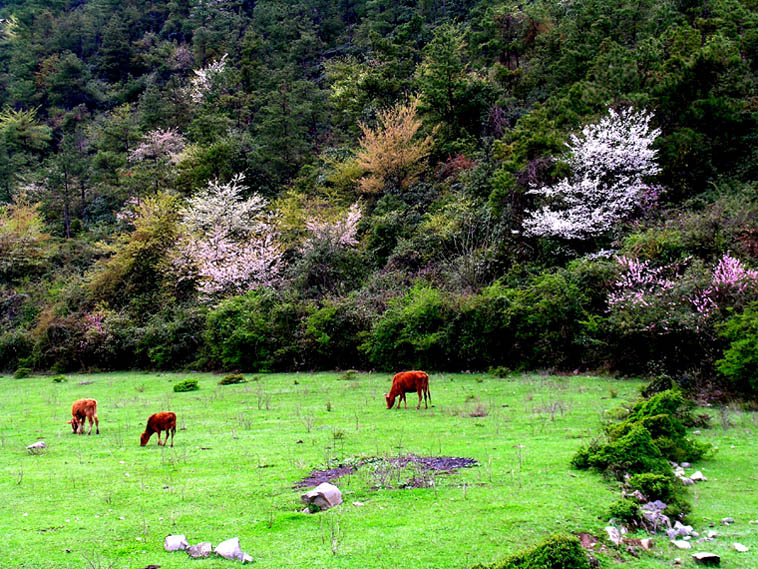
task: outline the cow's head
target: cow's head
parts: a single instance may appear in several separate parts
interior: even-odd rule
[[[74,435],[75,433],[76,435],[79,426],[79,422],[77,418],[77,417],[72,417],[72,419],[68,422],[72,427]]]
[[[394,403],[394,397],[391,398],[389,394],[384,394],[387,406],[387,409],[391,409]]]
[[[151,435],[146,432],[143,432],[140,437],[140,446],[145,447]]]

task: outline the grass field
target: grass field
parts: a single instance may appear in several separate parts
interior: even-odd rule
[[[462,568],[499,559],[556,531],[603,533],[606,507],[619,496],[616,486],[593,473],[572,470],[568,462],[578,446],[597,434],[605,411],[636,396],[640,383],[602,378],[525,375],[502,380],[483,374],[436,374],[431,376],[432,409],[416,411],[416,394],[408,395],[409,409],[386,410],[382,394],[389,389],[389,374],[360,374],[354,380],[342,380],[340,373],[266,374],[247,384],[219,386],[214,375],[112,373],[69,377],[67,383],[52,383],[49,375],[18,379],[0,375],[0,537],[0,568],[140,568],[152,564],[168,568],[231,568],[237,563],[218,558],[191,560],[183,552],[163,552],[164,535],[182,533],[192,542],[218,542],[236,535],[260,568],[306,567],[365,568]],[[710,479],[694,488],[692,524],[703,532],[713,520],[722,537],[697,549],[722,554],[722,567],[758,567],[758,526],[747,522],[758,517],[755,462],[758,415],[743,412],[710,410],[715,421],[700,437],[719,447],[714,458],[695,465]],[[471,457],[480,464],[451,475],[426,475],[430,488],[392,489],[415,473],[364,467],[335,483],[343,490],[344,505],[312,516],[301,512],[300,493],[292,486],[311,471],[361,457],[390,457],[400,455]],[[157,447],[155,436],[144,449],[138,443],[148,415],[161,410],[176,411],[179,425],[174,448]],[[71,402],[84,396],[98,399],[101,435],[74,436],[68,424]],[[660,536],[654,552],[641,558],[624,557],[627,567],[668,567],[675,556],[692,565],[689,551],[676,551]],[[174,394],[172,385],[187,376],[199,378],[200,391]],[[42,438],[49,446],[41,455],[29,455],[24,447]],[[734,540],[749,546],[751,552],[740,554],[731,548]],[[738,522],[726,528],[718,520],[729,515]],[[604,567],[618,565],[611,557],[600,559]]]

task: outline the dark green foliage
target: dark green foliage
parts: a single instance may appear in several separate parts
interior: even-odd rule
[[[723,353],[723,358],[716,362],[717,368],[720,373],[735,384],[737,388],[752,395],[758,391],[758,342],[758,301],[747,307],[743,314],[733,314],[720,328],[719,335],[730,343]]]
[[[672,476],[658,473],[649,472],[632,475],[628,481],[628,485],[634,490],[638,490],[650,501],[659,500],[668,503],[675,491],[675,483],[681,486]]]
[[[610,505],[608,510],[610,518],[629,526],[633,527],[638,525],[642,517],[640,505],[631,499],[623,498],[614,502]]]
[[[12,376],[16,379],[20,379],[28,377],[31,373],[31,369],[26,367],[18,367]]]
[[[185,379],[178,383],[173,386],[173,392],[186,392],[199,390],[198,379]]]
[[[299,360],[295,340],[296,331],[301,317],[295,304],[269,290],[256,290],[242,296],[232,298],[223,302],[208,314],[205,335],[205,341],[211,365],[218,365],[227,369],[240,369],[248,371],[266,371],[296,367]]]
[[[242,374],[228,374],[219,380],[218,385],[227,385],[245,383],[248,381]]]
[[[557,534],[544,539],[535,545],[492,564],[476,564],[471,569],[589,569],[591,565],[577,537],[561,534]]]
[[[668,461],[696,460],[708,452],[709,446],[687,438],[685,425],[691,421],[692,404],[684,399],[679,390],[666,390],[648,399],[642,399],[635,405],[626,419],[605,428],[606,442],[597,441],[588,446],[581,447],[572,460],[572,465],[577,468],[593,467],[621,478],[626,473],[636,474],[653,473],[668,477],[673,473]]]
[[[57,375],[52,378],[52,382],[55,383],[63,383],[68,381],[68,379],[63,375]]]
[[[503,378],[507,377],[512,372],[507,367],[503,366],[496,366],[498,367],[493,367],[488,370],[489,374],[499,378]]]

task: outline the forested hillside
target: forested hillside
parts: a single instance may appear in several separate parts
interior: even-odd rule
[[[271,0],[10,1],[0,7],[0,363],[7,370],[179,369],[184,368],[267,370],[416,367],[457,370],[490,368],[606,369],[621,373],[670,374],[682,384],[728,381],[740,389],[757,388],[758,342],[758,3],[754,0],[536,0],[525,2],[478,0]]]

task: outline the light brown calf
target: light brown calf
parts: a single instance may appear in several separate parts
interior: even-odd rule
[[[99,434],[99,421],[97,415],[97,401],[93,399],[81,399],[74,402],[72,406],[72,419],[68,422],[72,427],[74,433],[84,434],[83,430],[86,419],[89,419],[89,430],[87,434],[90,435],[92,430],[93,419],[96,427],[96,434]]]

